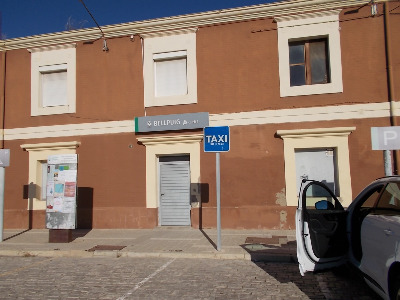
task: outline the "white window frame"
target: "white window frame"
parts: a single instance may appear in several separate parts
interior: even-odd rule
[[[340,37],[339,16],[340,10],[306,14],[276,18],[278,30],[278,43],[279,65],[280,87],[280,93],[281,97],[332,93],[339,93],[343,92],[341,55]],[[327,38],[328,42],[328,55],[330,75],[330,82],[323,84],[306,85],[298,86],[290,86],[289,48],[289,42],[313,39],[317,38]]]
[[[40,194],[38,195],[37,195],[39,200],[47,201],[47,169],[48,167],[47,160],[41,160],[39,161],[38,162],[37,171],[41,173],[37,177],[38,182],[37,185],[37,186],[41,187],[37,190],[40,190]]]
[[[32,144],[24,144],[20,146],[21,148],[29,153],[29,174],[28,176],[29,184],[32,183],[36,185],[36,193],[31,203],[27,203],[27,209],[36,210],[42,210],[46,209],[46,202],[42,195],[46,192],[47,183],[43,182],[42,175],[42,167],[44,162],[47,162],[48,157],[52,155],[69,154],[76,154],[76,150],[79,146],[81,142],[75,141],[69,142],[44,143]]]
[[[151,34],[141,36],[144,38],[144,59],[143,73],[144,77],[144,101],[145,107],[163,106],[172,105],[190,104],[197,103],[197,78],[196,55],[196,29],[180,32],[170,32],[155,36]],[[155,61],[161,58],[165,59],[169,58],[173,59],[178,53],[181,57],[184,50],[186,51],[187,75],[187,93],[183,95],[175,95],[171,96],[157,97],[155,93],[156,88],[155,83]]]
[[[53,46],[30,49],[27,50],[31,52],[31,116],[52,115],[70,113],[76,113],[76,44],[69,44],[67,45]],[[66,105],[44,106],[42,102],[42,82],[41,78],[44,73],[58,72],[60,71],[67,71],[67,101]]]
[[[349,149],[349,145],[348,136],[357,128],[353,127],[336,127],[334,128],[297,129],[295,130],[278,130],[276,134],[284,140],[285,179],[286,185],[286,200],[288,206],[297,206],[298,202],[298,195],[296,174],[295,151],[301,149],[326,148],[336,148],[336,153],[337,173],[338,179],[337,183],[340,190],[340,195],[339,199],[343,206],[349,206],[352,200]]]
[[[200,165],[201,143],[203,136],[202,134],[197,134],[193,135],[182,135],[174,136],[152,137],[146,137],[136,138],[139,142],[146,146],[146,208],[158,208],[160,191],[159,190],[159,179],[158,168],[159,156],[166,155],[190,155],[190,171],[191,185],[195,184],[199,186],[200,182]],[[197,201],[194,202],[200,203],[200,194],[193,191],[193,188],[190,195],[196,195]]]

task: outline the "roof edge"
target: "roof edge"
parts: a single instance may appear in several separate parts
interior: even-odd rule
[[[313,11],[335,9],[366,4],[370,0],[288,0],[284,1],[227,9],[210,11],[198,13],[131,22],[112,25],[101,26],[106,38],[119,37],[129,35],[143,34],[180,29],[242,21],[271,17],[275,17]],[[91,28],[53,33],[4,40],[0,40],[0,51],[4,51],[16,49],[30,48],[97,39],[103,36],[96,26]],[[387,0],[379,0],[376,2],[384,2]]]

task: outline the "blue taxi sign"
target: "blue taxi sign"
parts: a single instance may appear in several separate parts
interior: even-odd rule
[[[204,130],[204,151],[207,152],[226,152],[230,150],[230,130],[229,126],[216,126],[214,127],[205,127]]]

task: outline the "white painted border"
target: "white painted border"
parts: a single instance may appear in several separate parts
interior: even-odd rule
[[[28,49],[31,53],[31,116],[50,115],[70,113],[76,113],[76,53],[75,44],[69,44],[67,45],[62,45],[58,46]],[[44,69],[48,70],[60,68],[60,66],[67,71],[67,105],[63,105],[51,107],[43,107],[41,99],[41,70]]]
[[[281,97],[329,93],[338,93],[343,92],[341,53],[339,23],[339,14],[340,10],[335,10],[322,13],[316,13],[304,14],[290,18],[275,18],[278,22],[278,42],[279,64],[280,88],[280,93]],[[331,76],[331,83],[297,86],[290,86],[289,48],[288,43],[291,40],[301,40],[319,37],[328,37],[330,70]]]
[[[144,65],[143,69],[144,83],[144,97],[145,107],[161,106],[187,104],[197,103],[197,78],[196,55],[196,33],[190,33],[151,37],[144,37]],[[161,53],[168,56],[167,52],[176,52],[178,51],[186,51],[187,55],[187,83],[188,93],[185,95],[162,97],[156,97],[155,92],[154,55]]]
[[[201,182],[200,177],[200,149],[201,151],[200,143],[203,138],[203,134],[197,134],[193,135],[189,135],[153,137],[143,137],[136,139],[141,143],[146,146],[146,208],[158,208],[159,199],[158,162],[159,155],[190,155],[190,172],[191,184],[198,184]]]
[[[4,139],[7,140],[30,139],[42,138],[57,137],[80,136],[87,135],[110,134],[134,132],[135,125],[134,120],[128,120],[124,121],[97,122],[91,123],[72,124],[62,125],[44,126],[32,127],[9,129],[4,129]]]
[[[343,206],[349,206],[352,200],[352,195],[348,138],[349,134],[357,128],[355,127],[337,127],[333,128],[302,129],[290,130],[278,130],[277,133],[284,141],[285,178],[286,186],[286,198],[288,206],[297,206],[298,202],[296,175],[295,150],[300,149],[325,148],[335,148],[337,151],[337,163],[338,179],[340,190],[340,199]]]
[[[36,192],[36,196],[33,200],[28,202],[27,207],[28,210],[42,210],[46,209],[46,201],[41,200],[40,197],[42,190],[45,188],[43,183],[41,181],[41,176],[40,161],[47,161],[47,159],[50,155],[69,154],[76,154],[76,148],[78,148],[81,142],[73,141],[71,142],[46,143],[30,144],[24,144],[20,146],[25,151],[29,152],[29,180],[28,184],[31,183],[36,184],[37,187]]]
[[[390,104],[386,102],[379,103],[327,106],[290,109],[285,109],[245,112],[220,114],[214,114],[210,115],[210,126],[240,126],[253,125],[276,124],[327,121],[359,119],[386,118],[390,117]],[[129,133],[133,133],[135,126],[134,120],[101,122],[74,124],[17,128],[3,130],[4,140],[9,140],[30,139],[56,137],[67,137],[91,135],[106,134]],[[400,102],[393,102],[394,116],[400,116]]]

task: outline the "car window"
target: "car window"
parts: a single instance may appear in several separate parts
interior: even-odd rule
[[[376,208],[379,210],[389,210],[395,212],[400,213],[400,183],[396,183],[392,182],[387,185],[381,196],[379,200]]]
[[[361,207],[364,208],[370,208],[374,207],[375,203],[379,196],[383,187],[383,185],[379,185],[381,186],[378,186],[372,190],[368,192],[368,194],[364,196],[365,201],[361,200],[362,204]]]
[[[306,197],[305,198],[305,203],[304,203],[308,210],[342,210],[343,208],[339,202],[330,190],[326,187],[322,185],[317,182],[313,182],[307,186],[304,192]]]

